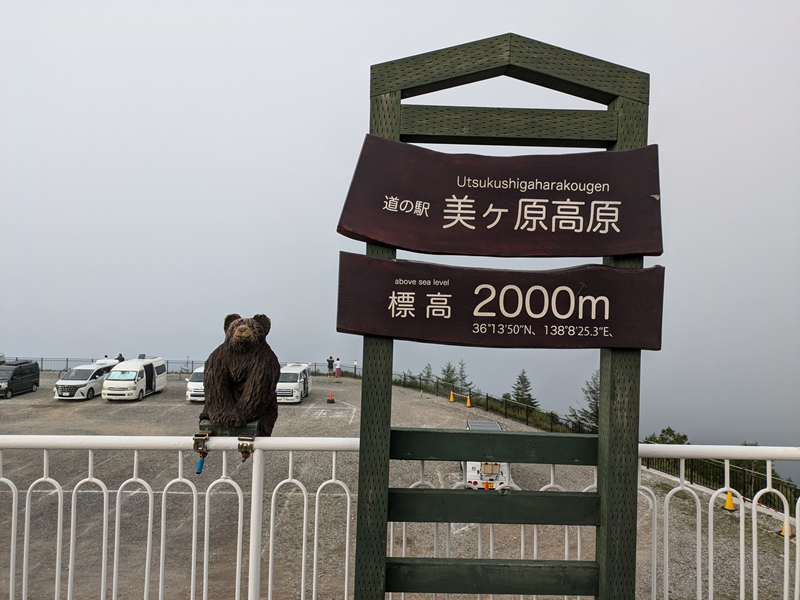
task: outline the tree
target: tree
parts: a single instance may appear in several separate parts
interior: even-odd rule
[[[585,409],[579,404],[578,410],[570,406],[568,417],[572,419],[599,426],[600,377],[599,370],[596,370],[582,388],[584,399],[587,405]]]
[[[465,363],[463,359],[459,361],[459,365],[457,373],[458,383],[459,387],[471,389],[474,385],[473,382],[469,381],[468,380],[465,368]]]
[[[518,376],[515,384],[512,388],[511,396],[514,402],[530,405],[536,409],[539,405],[538,401],[531,396],[531,385],[524,369],[523,369]]]
[[[435,376],[430,363],[427,363],[424,369],[420,372],[419,376],[423,381],[430,382],[434,381]]]
[[[452,363],[449,360],[441,370],[440,375],[440,379],[443,383],[453,385],[457,384],[458,380],[458,375],[456,370]]]
[[[657,436],[653,433],[644,438],[646,443],[671,444],[685,445],[689,444],[688,439],[688,435],[675,431],[670,426],[661,430],[660,434]]]

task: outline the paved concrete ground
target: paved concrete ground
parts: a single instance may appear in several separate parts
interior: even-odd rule
[[[67,402],[51,399],[56,374],[44,372],[40,391],[0,401],[0,434],[192,435],[202,407],[186,402],[184,381],[173,377],[164,392],[145,398],[142,403],[109,403],[99,398],[83,402]],[[281,405],[274,437],[355,437],[359,436],[360,380],[316,378],[312,393],[301,405]],[[392,425],[463,430],[467,419],[499,421],[504,430],[527,430],[526,425],[410,389],[394,388]],[[299,598],[303,497],[296,488],[286,487],[276,500],[274,598]],[[230,488],[213,494],[209,576],[211,598],[231,598],[237,545],[232,533],[237,515],[235,492]],[[29,598],[53,597],[57,496],[45,492],[33,494]],[[142,524],[147,518],[147,494],[123,494],[119,598],[141,597],[143,590],[146,540]],[[171,495],[167,507],[166,598],[188,598],[190,560],[192,495],[186,493]],[[98,597],[102,524],[96,516],[102,509],[102,494],[81,492],[78,510],[76,598]],[[340,490],[328,486],[323,502],[320,598],[342,597],[345,502]],[[138,474],[154,488],[155,533],[151,563],[150,597],[157,597],[161,504],[158,494],[178,472],[176,453],[142,452]],[[694,550],[693,500],[677,498],[670,514],[679,515],[670,537],[683,547],[686,565],[671,566],[675,597],[692,597]],[[3,474],[21,489],[16,590],[21,590],[22,543],[26,489],[42,474],[42,452],[5,451]],[[295,475],[310,491],[309,539],[313,530],[314,492],[331,474],[330,455],[300,452],[295,455]],[[281,452],[267,455],[265,485],[262,596],[266,598],[271,490],[288,474],[288,454]],[[51,452],[49,473],[69,492],[87,473],[87,451]],[[95,474],[114,492],[133,473],[133,452],[97,452]],[[205,488],[221,475],[221,456],[212,452],[202,475],[194,475],[196,457],[189,452],[184,458],[185,476],[199,488],[200,531],[198,538],[202,551]],[[651,506],[643,499],[639,511],[639,589],[649,594]],[[724,589],[737,590],[737,546],[722,544],[718,565],[720,597],[726,597]],[[512,465],[512,477],[522,489],[537,490],[550,482],[550,468],[538,465]],[[539,527],[539,559],[564,559],[564,527]],[[407,533],[407,555],[433,555],[433,525],[410,524]],[[495,526],[494,531],[496,557],[519,558],[520,526]],[[453,556],[476,557],[478,549],[477,525],[454,525]],[[249,522],[250,462],[242,464],[237,453],[228,453],[229,475],[243,490],[245,525]],[[440,488],[449,488],[461,478],[458,462],[426,463],[426,478]],[[584,467],[557,467],[556,482],[571,492],[581,490],[592,483],[592,470]],[[419,464],[396,462],[391,465],[391,486],[405,487],[419,479]],[[357,457],[353,454],[339,455],[338,474],[357,498]],[[61,588],[66,597],[71,492],[65,504]],[[0,541],[9,539],[10,496],[0,484]],[[8,549],[0,544],[0,597],[8,590]],[[780,564],[771,553],[761,563],[766,565],[767,581],[780,577]],[[594,528],[583,528],[583,558],[593,557]],[[654,475],[648,483],[661,497],[671,488]],[[483,526],[483,555],[489,557],[489,526]],[[571,528],[570,558],[576,558],[576,528]],[[527,558],[532,556],[533,528],[527,527]],[[113,542],[115,492],[111,494],[112,512],[109,539]],[[248,539],[245,535],[243,589],[245,594]],[[401,555],[401,528],[397,525],[395,555]],[[309,544],[307,594],[310,598],[311,548]],[[440,555],[444,555],[444,528],[440,530]],[[109,553],[109,574],[114,561],[112,547]],[[198,565],[198,596],[203,571]],[[335,404],[325,402],[332,391]],[[189,492],[184,485],[172,489]],[[770,549],[772,540],[761,545]],[[355,526],[350,537],[354,545]],[[765,589],[761,597],[771,597]]]

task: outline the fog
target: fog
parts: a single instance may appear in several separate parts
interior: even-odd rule
[[[0,350],[8,356],[81,357],[147,354],[203,360],[222,340],[224,315],[266,313],[274,324],[268,340],[281,360],[323,361],[330,354],[361,365],[361,337],[335,333],[338,251],[364,253],[364,244],[341,237],[335,229],[369,120],[369,65],[510,32],[650,73],[650,143],[659,144],[664,254],[644,262],[666,266],[662,351],[642,353],[641,435],[669,426],[687,434],[691,443],[798,445],[800,416],[797,377],[800,354],[800,195],[794,181],[800,161],[800,5],[796,2],[602,2],[438,2],[342,3],[166,2],[4,2],[0,7]],[[437,373],[447,361],[465,361],[470,380],[493,395],[509,391],[521,369],[526,369],[541,407],[564,413],[582,399],[581,387],[599,365],[599,350],[497,350],[395,342],[394,370],[419,372],[429,362]],[[549,108],[600,108],[595,104],[510,79],[500,78],[412,99],[418,103]],[[457,265],[543,269],[600,260],[435,258],[399,251],[398,257]],[[512,154],[541,153],[542,149],[428,146],[439,151]],[[798,480],[800,469],[778,468]]]

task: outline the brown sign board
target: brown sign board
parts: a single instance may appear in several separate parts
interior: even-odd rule
[[[547,271],[523,271],[451,267],[420,262],[378,258],[342,252],[340,256],[337,328],[339,332],[454,345],[508,348],[631,348],[659,350],[661,346],[664,270],[661,266],[644,269],[623,269],[594,265]]]
[[[505,157],[442,153],[367,134],[337,229],[347,237],[421,253],[516,257],[609,256],[631,254],[660,255],[663,250],[661,227],[658,149],[655,145],[627,151]]]

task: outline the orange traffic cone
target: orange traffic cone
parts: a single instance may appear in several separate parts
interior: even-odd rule
[[[790,525],[784,521],[784,524],[781,531],[775,533],[780,537],[786,537],[787,533],[790,540],[795,539],[796,536],[792,534]]]
[[[454,399],[453,392],[451,389],[450,398],[450,402],[454,402]]]
[[[725,505],[722,509],[729,512],[733,512],[737,511],[737,509],[733,503],[732,494],[730,491],[728,491]]]
[[[335,403],[332,393],[333,392],[330,392],[329,399],[328,398],[327,403]]]
[[[467,398],[466,407],[470,407],[472,406],[470,401],[470,397],[468,394]]]

